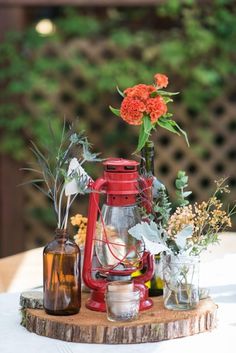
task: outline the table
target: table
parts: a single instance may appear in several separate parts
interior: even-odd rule
[[[0,259],[0,292],[12,292],[23,291],[42,285],[43,267],[43,247],[42,247],[27,251],[14,255],[10,256]]]
[[[20,293],[6,293],[0,294],[0,353],[11,353],[15,352],[20,353],[86,353],[111,353],[115,351],[118,353],[164,353],[168,352],[175,353],[179,352],[184,353],[214,352],[227,353],[235,352],[236,326],[236,234],[229,233],[221,235],[222,243],[220,246],[216,246],[209,252],[202,257],[200,285],[210,287],[210,293],[215,302],[219,305],[218,314],[219,323],[217,328],[211,332],[204,333],[189,337],[156,343],[152,343],[129,345],[95,345],[87,344],[69,343],[43,337],[30,333],[20,326],[19,299]]]

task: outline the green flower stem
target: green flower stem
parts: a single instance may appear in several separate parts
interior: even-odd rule
[[[68,212],[69,214],[69,210],[72,204],[78,195],[78,193],[73,196],[73,197],[70,201],[68,207]],[[65,214],[62,224],[62,226],[65,230],[67,227],[65,227],[66,216]],[[67,217],[68,219],[68,216]]]
[[[63,222],[64,224],[64,229],[68,228],[67,227],[68,220],[68,216],[69,212],[70,204],[71,195],[70,194],[67,198],[66,212],[65,215]],[[62,225],[63,227],[63,224]]]
[[[58,210],[58,228],[61,228],[61,215],[62,209],[61,211],[62,207],[62,200],[64,193],[66,184],[64,184],[60,193],[59,201]]]

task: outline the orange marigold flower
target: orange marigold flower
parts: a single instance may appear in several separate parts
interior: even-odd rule
[[[137,98],[142,100],[144,102],[149,98],[151,93],[157,90],[156,89],[154,86],[150,85],[143,84],[139,84],[132,87],[126,89],[124,92],[127,98],[128,97]]]
[[[167,106],[161,96],[158,96],[154,98],[149,98],[146,103],[146,112],[150,114],[150,118],[152,123],[154,123],[163,115],[167,113]]]
[[[145,105],[141,100],[132,98],[133,97],[125,97],[122,102],[120,112],[122,119],[131,125],[141,125],[142,123],[143,113],[146,109]]]
[[[157,73],[154,77],[155,82],[158,87],[159,88],[163,88],[167,87],[168,83],[168,77],[166,75]]]

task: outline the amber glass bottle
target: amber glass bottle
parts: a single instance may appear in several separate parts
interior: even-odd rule
[[[163,184],[155,177],[154,170],[154,156],[155,158],[154,144],[152,141],[148,141],[145,145],[141,151],[141,155],[142,157],[140,165],[140,172],[143,176],[151,181],[150,197],[155,204],[158,200],[158,191],[161,188],[165,188]],[[147,284],[149,287],[149,296],[158,296],[163,295],[163,282],[159,276],[160,262],[160,256],[155,254],[155,272],[152,279]]]
[[[80,249],[75,243],[69,239],[67,231],[62,229],[57,229],[55,233],[55,239],[46,246],[43,252],[44,298],[44,308],[46,313],[54,315],[71,315],[79,312],[81,305],[81,287],[80,264]]]

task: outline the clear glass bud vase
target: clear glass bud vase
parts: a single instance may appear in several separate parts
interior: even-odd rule
[[[162,255],[163,276],[164,280],[163,299],[165,308],[172,310],[188,310],[196,308],[199,302],[199,256],[171,255],[167,255]]]

